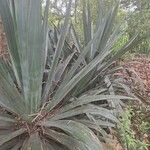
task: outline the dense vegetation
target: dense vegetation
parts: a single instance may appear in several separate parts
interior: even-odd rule
[[[114,62],[118,61],[120,57],[128,51],[136,47],[141,39],[145,38],[145,34],[141,31],[139,36],[132,30],[127,30],[127,25],[134,29],[130,24],[132,17],[122,24],[124,18],[129,12],[124,10],[130,5],[125,1],[120,2],[111,0],[106,2],[100,0],[88,1],[90,0],[75,1],[69,0],[64,1],[18,0],[0,0],[0,12],[7,40],[9,56],[7,60],[0,56],[0,150],[50,150],[103,150],[103,146],[102,142],[109,143],[110,141],[109,136],[110,128],[115,127],[118,123],[118,119],[123,111],[124,101],[136,99],[134,95],[127,91],[128,87],[124,84],[123,79],[114,75],[120,69]],[[130,127],[130,123],[127,128],[123,128],[121,133]],[[138,9],[135,9],[132,15],[137,13]],[[138,8],[140,5],[131,1]],[[128,148],[129,143],[124,142]],[[127,121],[131,118],[127,116]]]
[[[135,48],[130,51],[133,53],[140,53],[149,54],[150,50],[149,41],[150,26],[149,28],[150,12],[150,1],[148,0],[120,0],[121,3],[119,9],[116,22],[120,23],[121,22],[126,27],[126,33],[128,38],[130,38],[134,36],[138,31],[139,35],[139,38],[140,42]],[[75,25],[76,25],[76,29],[79,33],[83,32],[82,21],[82,12],[84,1],[80,0],[76,0],[75,3],[73,3],[72,7],[74,8],[72,12],[74,15],[72,16],[72,20]],[[57,1],[51,1],[51,9],[52,7],[51,16],[56,24],[57,23],[60,22],[63,17],[63,13],[62,7],[63,9],[65,5],[67,1],[68,0],[64,1],[59,0]],[[89,1],[91,7],[92,15],[94,20],[94,24],[97,16],[97,11],[98,1],[100,0],[91,0],[93,1]],[[109,7],[113,5],[115,1],[113,0],[107,0],[103,6],[104,7],[106,12],[109,8]],[[79,37],[83,38],[81,33]],[[125,39],[126,41],[126,35],[125,37],[124,41]]]

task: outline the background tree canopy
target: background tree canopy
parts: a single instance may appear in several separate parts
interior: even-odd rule
[[[149,54],[150,50],[150,43],[149,45],[150,39],[150,35],[149,37],[150,31],[150,25],[149,27],[150,21],[150,1],[148,0],[121,0],[121,4],[116,21],[118,24],[118,22],[123,24],[126,29],[127,36],[123,37],[121,40],[120,44],[127,40],[128,37],[129,39],[137,33],[139,33],[140,44],[135,47],[135,48],[130,51],[132,52],[136,52],[140,53]],[[72,23],[75,24],[77,32],[80,36],[82,43],[83,39],[82,35],[83,29],[82,10],[83,10],[84,6],[86,0],[74,0],[72,6],[73,4],[72,15]],[[59,24],[63,18],[68,0],[51,0],[51,9],[50,18],[53,18],[53,22],[57,24]],[[94,0],[90,1],[90,0],[89,1],[91,8],[91,14],[95,20],[93,21],[93,25],[95,25],[95,21],[98,13],[97,13],[96,9],[98,6],[98,0]],[[111,6],[115,1],[116,0],[107,0],[105,3],[105,10]]]
[[[137,47],[136,47],[135,51],[146,53],[146,54],[150,52],[150,43],[149,45],[150,39],[150,25],[149,27],[150,21],[150,1],[148,0],[122,0],[122,7],[127,10],[127,18],[126,18],[128,25],[128,31],[129,36],[132,36],[135,32],[139,32],[139,36],[142,40],[141,44]]]

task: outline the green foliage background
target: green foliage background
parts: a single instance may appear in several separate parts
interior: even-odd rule
[[[148,0],[121,0],[121,4],[116,21],[116,23],[121,23],[126,29],[127,37],[126,35],[125,40],[128,36],[128,40],[129,39],[137,33],[139,33],[139,35],[140,45],[139,43],[136,47],[129,52],[134,53],[140,53],[149,54],[150,52],[150,24],[150,1]],[[74,8],[72,11],[73,15],[74,14],[72,18],[72,22],[76,27],[76,31],[80,37],[81,43],[83,40],[83,25],[82,14],[83,4],[85,0],[75,0],[73,4]],[[96,12],[98,5],[98,0],[91,0],[93,1],[89,1],[91,8],[91,14],[94,19],[93,21],[93,25],[95,25],[96,18],[98,13]],[[55,13],[51,13],[50,17],[57,23],[63,18],[58,11],[57,7],[55,7]],[[103,2],[105,2],[105,6],[106,12],[110,6],[112,6],[115,1],[116,0],[108,0]],[[121,44],[119,43],[118,43],[119,45]]]

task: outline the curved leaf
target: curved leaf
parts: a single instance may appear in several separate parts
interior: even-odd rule
[[[117,118],[112,114],[110,110],[100,107],[99,107],[95,105],[87,105],[79,107],[78,107],[65,112],[60,114],[56,114],[55,116],[50,119],[54,120],[58,120],[67,118],[72,117],[83,114],[90,113],[91,115],[95,115],[100,117],[100,116],[105,118],[108,119],[109,119],[115,122],[118,122]]]
[[[26,129],[22,128],[20,129],[15,131],[9,134],[3,135],[0,136],[0,146],[1,146],[5,143],[13,139],[14,138],[15,138],[26,132]]]
[[[82,142],[86,145],[88,146],[86,147],[90,149],[88,150],[103,150],[100,142],[96,135],[88,128],[84,125],[80,123],[70,120],[58,120],[60,121],[48,122],[48,121],[44,123],[41,124],[47,127],[56,127],[61,129],[68,133],[69,135],[78,140]]]
[[[83,97],[77,98],[72,102],[71,103],[66,105],[61,108],[59,112],[62,113],[60,112],[65,112],[76,107],[84,105],[90,103],[98,101],[108,100],[110,99],[114,101],[122,99],[122,100],[125,99],[131,100],[135,99],[130,97],[118,95],[94,95],[90,96],[86,95],[81,96]]]
[[[63,145],[64,145],[70,149],[71,150],[81,150],[79,149],[84,150],[89,150],[85,144],[72,137],[62,133],[57,132],[53,130],[47,129],[45,132],[45,134],[52,138]]]

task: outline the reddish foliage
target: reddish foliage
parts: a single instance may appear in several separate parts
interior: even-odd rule
[[[143,101],[146,103],[150,103],[150,59],[149,59],[142,55],[139,55],[134,58],[130,60],[127,60],[121,63],[124,69],[121,73],[124,78],[125,79],[127,84],[131,87],[132,91]]]
[[[141,78],[144,84],[146,89],[149,90],[150,88],[150,59],[143,57],[145,56],[140,55],[138,56],[137,56],[133,59],[129,61],[130,60],[125,61],[124,66],[124,68],[127,68],[131,70],[134,70],[140,78],[140,80]]]

